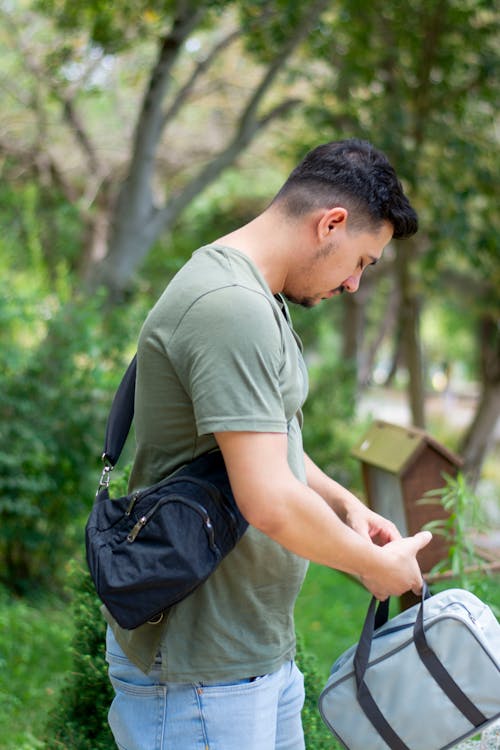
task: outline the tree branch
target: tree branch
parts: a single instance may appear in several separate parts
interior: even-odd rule
[[[62,106],[63,118],[70,128],[83,153],[88,159],[88,164],[89,170],[94,176],[100,174],[102,166],[98,158],[96,150],[90,138],[86,132],[80,117],[77,112],[74,100],[68,96],[59,92],[58,97]]]
[[[197,81],[207,70],[219,54],[241,35],[241,29],[237,29],[232,31],[211,49],[208,55],[198,62],[190,77],[184,85],[178,92],[170,105],[164,112],[161,125],[162,131],[167,123],[174,119],[194,87]]]
[[[133,194],[141,191],[144,195],[150,195],[150,181],[154,167],[156,150],[162,130],[164,119],[162,108],[164,99],[171,77],[171,70],[180,52],[183,43],[199,22],[203,14],[203,9],[196,10],[196,6],[183,4],[182,11],[173,21],[170,33],[164,36],[160,44],[158,58],[150,77],[137,122],[134,136],[132,162],[129,171],[129,185],[128,190]]]
[[[309,33],[317,18],[328,5],[328,0],[318,0],[308,8],[306,18],[303,23],[298,25],[295,34],[291,35],[284,46],[266,69],[258,86],[250,97],[241,113],[234,137],[225,150],[221,152],[213,159],[175,196],[161,209],[156,210],[152,220],[155,233],[159,233],[177,217],[187,205],[231,163],[251,141],[257,132],[274,119],[288,111],[300,101],[292,98],[278,105],[266,115],[259,119],[255,116],[262,101],[275,79],[294,50]]]
[[[30,75],[35,79],[37,86],[31,98],[31,107],[34,111],[38,119],[37,138],[39,152],[49,151],[47,140],[46,113],[40,101],[39,86],[46,86],[62,108],[63,121],[65,121],[82,151],[91,174],[95,175],[101,173],[101,165],[97,155],[97,151],[85,129],[75,107],[75,99],[81,85],[95,68],[99,61],[93,61],[82,77],[79,85],[74,84],[66,89],[50,75],[33,55],[33,49],[25,40],[21,31],[8,15],[4,12],[3,16],[22,53],[23,64]],[[51,174],[59,176],[57,183],[61,185],[62,170],[57,166],[54,156],[49,156]],[[43,155],[40,160],[46,161]],[[29,22],[25,25],[29,28]]]
[[[284,101],[274,107],[265,115],[258,120],[257,125],[259,130],[269,125],[274,120],[284,116],[295,107],[302,103],[302,100],[297,98],[291,98]]]

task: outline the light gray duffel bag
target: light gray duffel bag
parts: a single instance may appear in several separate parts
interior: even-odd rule
[[[467,737],[481,732],[486,726],[500,717],[500,626],[490,608],[468,591],[450,588],[431,597],[425,585],[421,603],[388,620],[388,602],[378,604],[372,599],[359,642],[336,660],[319,700],[320,713],[327,726],[344,747],[352,750],[446,750]]]

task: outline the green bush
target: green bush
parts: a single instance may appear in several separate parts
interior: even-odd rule
[[[302,717],[305,738],[306,750],[336,750],[341,747],[335,741],[320,717],[318,706],[318,699],[321,691],[324,686],[324,682],[318,671],[315,658],[304,650],[302,641],[299,637],[297,645],[296,663],[304,675],[305,692],[306,694]]]
[[[0,581],[16,593],[24,593],[41,585],[56,588],[64,577],[64,564],[74,551],[81,532],[82,519],[90,507],[98,477],[98,461],[106,413],[123,364],[122,344],[103,335],[98,303],[90,302],[85,305],[66,304],[56,308],[43,336],[39,332],[27,346],[22,334],[18,333],[7,339],[0,356]],[[27,324],[42,312],[42,303],[14,298],[4,284],[0,285],[0,317],[9,329],[11,319],[22,318]]]
[[[48,707],[52,706],[61,686],[63,675],[70,666],[69,647],[71,636],[71,617],[68,613],[68,604],[59,598],[45,593],[25,599],[14,598],[5,588],[0,587],[0,750],[35,750],[43,747],[40,737],[46,720]]]
[[[47,750],[115,750],[115,745],[107,721],[107,716],[113,693],[107,674],[107,665],[105,661],[105,622],[100,612],[100,603],[95,593],[92,581],[88,572],[75,564],[71,575],[73,592],[74,634],[72,646],[72,667],[64,682],[56,708],[49,719],[44,738]]]

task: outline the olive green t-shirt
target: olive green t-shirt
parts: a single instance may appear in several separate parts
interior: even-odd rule
[[[130,490],[154,484],[179,465],[216,446],[213,432],[230,431],[282,432],[288,435],[288,462],[296,477],[306,482],[300,426],[302,405],[307,394],[307,376],[299,341],[292,328],[284,300],[274,297],[262,275],[248,257],[237,250],[213,244],[198,250],[170,283],[144,323],[139,339],[135,413],[136,453],[130,481]],[[203,585],[167,612],[160,625],[145,625],[133,631],[124,631],[106,614],[124,651],[144,672],[150,668],[157,653],[161,651],[164,678],[171,681],[208,681],[242,678],[272,672],[293,656],[295,648],[293,609],[308,563],[250,526],[238,544]]]

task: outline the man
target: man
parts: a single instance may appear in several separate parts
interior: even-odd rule
[[[122,632],[110,618],[107,645],[111,679],[116,692],[109,718],[118,746],[127,750],[195,750],[304,750],[300,716],[303,700],[303,680],[294,663],[293,609],[309,560],[356,575],[378,599],[422,588],[416,553],[431,540],[428,531],[403,540],[392,523],[370,511],[347,490],[323,473],[304,453],[301,440],[301,408],[307,393],[307,376],[298,339],[294,334],[283,297],[309,308],[344,291],[355,293],[365,267],[378,262],[388,241],[413,235],[418,220],[385,156],[365,142],[353,140],[322,145],[305,156],[268,208],[251,222],[198,251],[170,283],[144,324],[139,340],[135,419],[137,448],[130,484],[132,489],[153,484],[177,467],[219,444],[236,500],[251,527],[209,580],[185,600],[168,611],[161,622]]]

